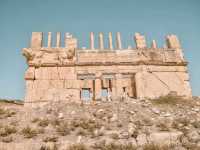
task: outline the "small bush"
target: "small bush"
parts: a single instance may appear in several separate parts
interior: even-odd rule
[[[14,127],[6,126],[2,128],[0,132],[0,136],[3,136],[4,137],[17,132],[16,128]]]
[[[113,139],[119,139],[119,135],[117,133],[113,133],[109,136]]]
[[[157,125],[158,128],[159,126],[160,130],[161,131],[170,131],[170,129],[169,125],[165,122],[159,122]]]
[[[30,122],[35,123],[36,123],[40,121],[40,119],[39,118],[35,118]]]
[[[58,150],[58,148],[54,142],[48,142],[44,144],[40,147],[40,150]]]
[[[180,129],[184,127],[184,126],[188,126],[190,123],[190,122],[189,118],[184,117],[180,117],[180,118],[175,119],[172,124],[172,127],[176,129]]]
[[[4,115],[6,112],[4,109],[0,108],[0,115]]]
[[[48,126],[49,124],[49,120],[47,119],[42,119],[44,120],[40,120],[38,124],[39,126],[44,127]]]
[[[196,121],[192,122],[192,125],[196,128],[200,128],[200,121]]]
[[[59,137],[53,137],[55,136],[51,137],[47,137],[42,140],[45,142],[57,142],[58,138]]]
[[[16,112],[7,110],[0,108],[0,114],[1,118],[7,117],[11,117],[16,114]]]
[[[23,129],[21,130],[23,131],[21,131],[25,138],[31,138],[35,136],[37,136],[37,131],[33,129],[28,126]]]
[[[155,99],[151,99],[150,101],[154,104],[166,105],[175,106],[178,104],[190,106],[193,106],[195,104],[194,100],[190,99],[184,99],[183,97],[170,94],[169,94],[165,96],[161,96]]]
[[[2,138],[2,142],[7,143],[9,143],[13,141],[13,138],[11,137],[4,137],[6,138]]]
[[[61,124],[56,128],[57,133],[60,135],[65,136],[69,134],[70,134],[70,129],[67,123],[65,122]]]
[[[51,121],[51,124],[54,126],[59,126],[61,124],[60,120],[56,119],[55,119]]]
[[[88,150],[88,148],[83,144],[74,144],[70,146],[69,147],[67,150]]]
[[[136,146],[130,143],[131,144],[117,144],[113,143],[105,144],[105,141],[101,141],[103,142],[97,143],[93,146],[91,146],[95,149],[106,150],[136,150]]]

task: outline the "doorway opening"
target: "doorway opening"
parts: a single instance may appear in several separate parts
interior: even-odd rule
[[[90,101],[92,98],[92,96],[90,88],[82,88],[81,93],[81,99],[84,101]]]

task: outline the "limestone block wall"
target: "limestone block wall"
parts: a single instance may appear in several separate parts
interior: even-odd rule
[[[90,89],[94,95],[95,99],[101,99],[101,92],[102,88],[109,88],[109,84],[105,77],[110,77],[112,95],[113,98],[121,97],[125,87],[126,91],[130,97],[139,98],[154,98],[166,95],[172,91],[176,91],[178,95],[186,97],[191,97],[192,95],[190,86],[189,81],[189,76],[187,72],[187,68],[184,66],[166,66],[142,65],[128,66],[91,66],[63,67],[41,67],[37,68],[33,67],[29,67],[25,74],[26,84],[26,93],[25,100],[27,103],[32,102],[45,102],[54,100],[58,100],[71,101],[81,103],[81,90],[85,88]],[[83,75],[87,77],[87,79],[81,80],[79,75]]]
[[[37,68],[33,67],[29,67],[29,68],[26,72],[25,76],[26,82],[26,92],[25,101],[28,102],[37,102],[57,100],[64,100],[69,101],[71,100],[76,101],[80,101],[80,96],[79,98],[80,93],[79,86],[80,86],[79,82],[76,78],[76,75],[74,71],[74,67],[41,67]]]
[[[191,88],[189,82],[189,77],[187,72],[163,72],[157,71],[159,72],[153,72],[141,71],[136,74],[136,78],[137,94],[138,98],[155,98],[160,96],[164,96],[173,91],[177,93],[177,95],[186,97],[190,98],[192,95]]]

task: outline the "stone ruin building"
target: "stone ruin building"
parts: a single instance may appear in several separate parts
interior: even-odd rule
[[[25,104],[32,104],[36,102],[46,102],[59,100],[76,102],[100,100],[110,94],[113,99],[117,98],[124,94],[124,91],[129,97],[138,98],[154,98],[166,95],[171,92],[175,92],[178,96],[191,97],[192,95],[189,80],[187,65],[188,64],[183,55],[183,52],[179,41],[176,35],[170,35],[166,36],[166,45],[162,48],[158,48],[155,40],[152,41],[151,47],[147,47],[146,41],[144,36],[138,33],[137,32],[134,36],[136,47],[123,48],[120,33],[116,32],[116,40],[115,45],[111,32],[108,33],[107,41],[105,42],[103,33],[99,33],[98,38],[98,48],[94,46],[96,44],[94,33],[90,33],[90,48],[78,48],[78,40],[70,34],[66,33],[63,39],[60,32],[56,32],[55,46],[52,46],[52,32],[48,32],[48,37],[47,46],[44,46],[43,42],[44,36],[42,32],[33,32],[30,47],[22,49],[24,57],[26,57],[28,68],[25,74],[26,85]],[[104,43],[109,43],[106,47]]]

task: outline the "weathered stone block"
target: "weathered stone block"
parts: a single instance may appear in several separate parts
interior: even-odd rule
[[[33,67],[29,67],[26,72],[25,75],[25,79],[28,80],[34,80],[35,78],[35,68]]]
[[[65,80],[64,83],[64,88],[67,89],[79,89],[80,87],[80,81],[78,80]]]
[[[50,88],[52,88],[63,89],[64,87],[65,81],[63,80],[50,80]]]
[[[59,79],[65,80],[69,80],[76,79],[75,68],[73,67],[58,67]]]

